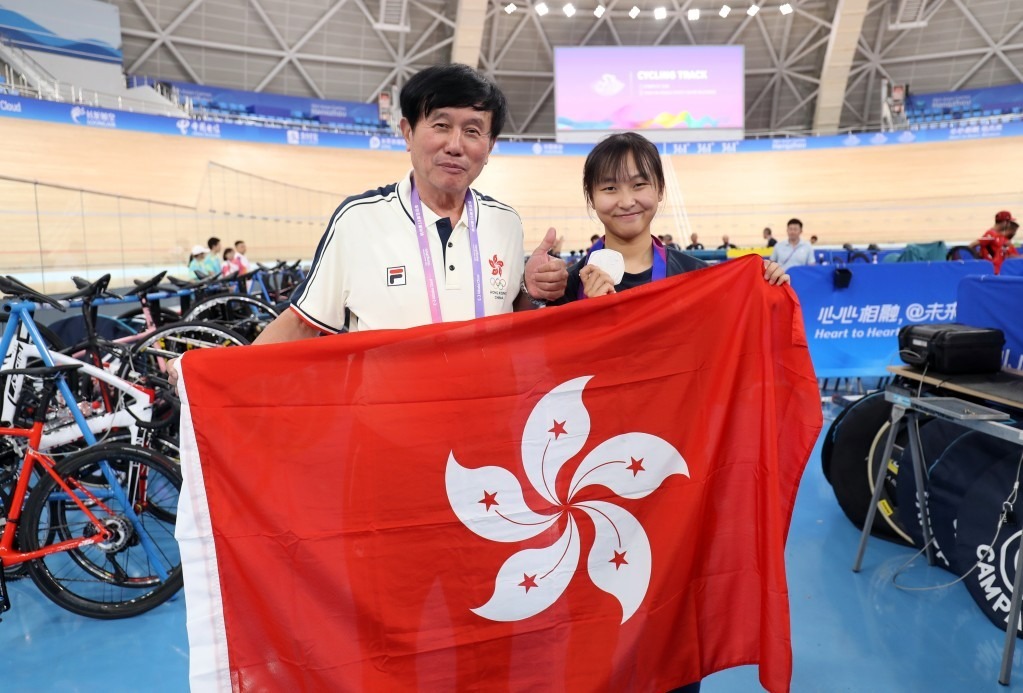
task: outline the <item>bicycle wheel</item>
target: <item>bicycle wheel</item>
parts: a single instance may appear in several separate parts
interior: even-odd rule
[[[43,594],[63,608],[80,615],[103,619],[125,618],[144,613],[167,600],[182,587],[180,552],[173,533],[181,479],[178,469],[162,455],[152,450],[127,446],[96,446],[59,464],[55,470],[111,534],[107,540],[44,556],[29,563],[29,573]],[[95,527],[71,496],[63,492],[51,476],[43,476],[28,498],[20,538],[24,551],[35,551],[65,540],[98,535]],[[137,517],[138,527],[130,520],[102,470],[105,462]]]
[[[268,303],[253,296],[230,294],[210,296],[196,303],[184,316],[184,320],[214,322],[224,325],[238,332],[251,341],[255,339],[261,332],[278,314],[277,309]]]
[[[249,342],[245,337],[230,329],[216,324],[193,322],[181,322],[158,329],[145,339],[135,344],[130,357],[132,367],[138,376],[157,375],[166,373],[166,361],[179,356],[192,349],[247,345]]]

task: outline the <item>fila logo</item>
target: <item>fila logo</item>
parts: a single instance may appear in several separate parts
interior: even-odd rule
[[[402,286],[406,284],[405,266],[400,266],[396,267],[391,267],[387,268],[387,282],[388,286]]]

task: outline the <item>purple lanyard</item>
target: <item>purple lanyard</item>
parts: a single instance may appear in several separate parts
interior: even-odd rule
[[[662,243],[656,237],[651,237],[651,241],[653,250],[653,263],[652,268],[651,281],[657,281],[666,278],[666,251]],[[604,238],[600,237],[589,250],[592,252],[604,248]],[[578,288],[578,298],[582,299],[586,298],[581,281]]]
[[[415,224],[433,323],[443,322],[437,282],[420,198],[413,179],[411,190],[411,202],[414,222]],[[485,316],[481,263],[477,229],[477,218],[475,202],[470,190],[466,190],[465,205],[468,218],[469,239],[473,268],[475,314],[477,318]]]

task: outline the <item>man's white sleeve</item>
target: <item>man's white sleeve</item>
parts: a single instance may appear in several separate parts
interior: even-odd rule
[[[292,297],[291,306],[306,323],[315,328],[330,333],[338,333],[344,327],[346,298],[348,293],[345,263],[345,253],[343,249],[343,225],[342,220],[336,213],[319,243],[308,275]]]

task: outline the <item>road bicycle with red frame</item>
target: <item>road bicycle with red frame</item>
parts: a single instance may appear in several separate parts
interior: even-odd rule
[[[47,598],[73,613],[103,619],[125,618],[148,611],[173,596],[182,586],[180,554],[174,535],[178,499],[182,482],[178,467],[158,451],[132,445],[100,444],[66,456],[61,462],[40,450],[47,410],[58,389],[67,389],[64,380],[84,364],[61,364],[0,371],[0,376],[18,376],[41,379],[39,405],[31,414],[31,421],[19,420],[0,428],[0,435],[25,439],[24,456],[18,468],[4,518],[0,518],[0,613],[11,608],[3,569],[27,562],[29,575]]]

